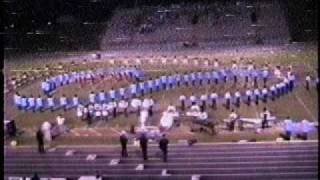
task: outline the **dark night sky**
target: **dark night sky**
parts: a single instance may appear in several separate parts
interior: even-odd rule
[[[24,47],[39,48],[40,46],[44,46],[48,47],[48,44],[43,45],[42,41],[47,40],[51,40],[59,46],[59,43],[55,42],[58,37],[65,33],[57,23],[57,19],[62,16],[71,15],[76,19],[75,23],[67,36],[71,36],[72,32],[82,37],[82,33],[86,34],[100,33],[102,29],[101,23],[107,21],[112,15],[114,9],[118,7],[129,7],[147,5],[165,5],[182,2],[191,2],[186,0],[101,0],[5,0],[2,2],[4,8],[3,15],[4,23],[5,41],[6,47]],[[308,40],[317,38],[317,0],[282,0],[283,7],[287,9],[287,18],[289,22],[290,32],[294,40]],[[45,38],[41,37],[36,41],[39,46],[30,46],[30,44],[36,44],[30,41],[30,35],[27,35],[28,32],[34,32],[37,30],[46,31],[49,35]],[[311,34],[311,37],[307,37],[303,29],[315,29],[316,31]],[[89,35],[78,42],[81,44],[91,44],[84,39],[95,39]],[[85,25],[84,22],[97,23],[92,25]],[[70,37],[69,41],[78,41]],[[209,0],[205,0],[204,3],[213,2]],[[311,9],[313,12],[306,12],[307,9]],[[68,42],[66,47],[73,49],[73,46],[68,47]],[[97,48],[93,46],[92,48]]]

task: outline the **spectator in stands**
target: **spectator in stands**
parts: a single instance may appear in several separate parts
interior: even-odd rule
[[[124,131],[122,131],[120,135],[120,141],[122,149],[121,154],[122,157],[128,157],[127,149],[128,137],[126,132]]]
[[[146,133],[144,132],[143,131],[139,139],[140,143],[140,147],[142,151],[144,161],[145,160],[146,160],[148,159],[147,154],[147,150],[148,138],[146,137]]]
[[[44,146],[44,135],[41,128],[40,127],[36,133],[36,137],[38,145],[38,151],[40,154],[45,153]]]
[[[163,134],[162,137],[159,142],[159,148],[161,149],[163,156],[163,162],[167,162],[167,158],[168,148],[169,140],[167,139],[165,134]]]

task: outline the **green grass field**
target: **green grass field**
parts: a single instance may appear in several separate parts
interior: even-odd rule
[[[117,132],[123,129],[129,129],[129,125],[136,125],[138,122],[138,118],[134,113],[127,118],[121,115],[115,119],[106,122],[95,124],[94,133],[85,128],[87,124],[76,119],[75,110],[64,112],[62,110],[54,112],[47,111],[42,113],[23,112],[19,111],[13,106],[12,97],[12,92],[5,95],[5,102],[4,106],[5,118],[15,120],[19,129],[23,130],[23,134],[17,137],[19,144],[27,145],[35,143],[34,135],[36,130],[42,122],[47,121],[54,122],[57,115],[62,114],[66,119],[66,125],[79,131],[81,135],[76,135],[72,133],[59,137],[53,142],[54,145],[63,144],[104,144],[117,143],[118,139]],[[298,121],[305,119],[312,121],[318,121],[318,93],[313,86],[309,92],[300,86],[294,90],[294,92],[284,96],[274,102],[268,101],[267,105],[261,102],[258,106],[254,105],[248,106],[243,103],[239,109],[235,109],[241,117],[255,118],[261,112],[263,107],[267,107],[271,113],[280,119],[290,116],[293,120]],[[245,64],[249,58],[252,60],[260,67],[267,61],[272,65],[279,65],[287,67],[290,63],[298,76],[302,80],[308,72],[314,75],[317,73],[318,58],[316,50],[311,48],[298,52],[281,52],[273,54],[255,55],[245,53],[245,61],[238,64]],[[173,142],[183,139],[194,137],[203,142],[236,141],[242,139],[273,140],[278,136],[279,130],[275,128],[269,129],[260,134],[257,134],[250,130],[234,133],[222,132],[215,136],[211,136],[205,133],[191,133],[186,123],[180,127],[172,129],[168,133]],[[183,87],[165,91],[157,92],[152,95],[158,105],[155,115],[151,121],[151,125],[158,125],[160,119],[161,113],[170,103],[177,104],[179,95],[182,94],[189,96],[192,92],[198,95],[214,91],[221,95],[227,90],[234,92],[236,88],[243,89],[242,85],[233,86],[231,82],[230,84],[216,86],[212,85],[199,87]],[[93,90],[96,92],[102,89],[106,91],[112,87],[117,88],[128,85],[130,82],[105,80],[93,85],[89,84],[82,87],[77,84],[70,85],[63,87],[56,92],[54,96],[58,97],[63,94],[70,96],[76,93],[81,97],[87,98],[89,92]],[[147,72],[145,77],[156,77],[162,74],[171,74],[175,72],[188,72],[198,70],[205,70],[209,67],[182,66],[181,64],[163,66],[142,64],[140,68]],[[25,61],[22,63],[18,63],[8,60],[5,64],[5,73],[6,79],[22,73],[15,70],[28,70],[32,69],[43,68],[45,64],[37,61]],[[67,61],[63,63],[63,71],[101,68],[102,67],[111,67],[107,61],[95,62],[88,62],[85,64],[73,64]],[[18,89],[19,92],[28,96],[42,94],[40,87],[41,78]],[[220,103],[217,110],[208,110],[209,116],[212,120],[222,124],[222,120],[229,116],[229,112]],[[220,60],[224,66],[230,66],[235,57],[230,55],[221,55]],[[52,59],[45,62],[52,68],[57,66],[58,62]],[[207,52],[205,56],[210,58],[216,56]],[[59,74],[54,69],[51,74]],[[167,55],[168,60],[173,57]],[[197,53],[192,56],[197,58]],[[6,138],[5,143],[10,141]]]

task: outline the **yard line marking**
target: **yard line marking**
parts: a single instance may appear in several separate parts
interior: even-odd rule
[[[102,134],[98,132],[94,129],[90,129],[88,130],[98,136],[102,136]]]
[[[113,128],[110,128],[110,129],[118,134],[121,134],[120,131],[117,130]]]
[[[310,110],[305,104],[299,96],[295,93],[294,94],[298,101],[304,108],[308,114],[312,117],[315,122],[316,120],[316,119],[314,115],[312,114]]]

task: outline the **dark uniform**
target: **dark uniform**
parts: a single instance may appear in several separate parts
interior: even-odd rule
[[[127,149],[127,145],[128,139],[126,134],[122,134],[120,137],[120,141],[122,149],[121,154],[122,157],[128,157]]]
[[[159,142],[159,147],[161,150],[163,154],[163,162],[167,162],[167,160],[168,146],[169,142],[168,140],[165,136],[164,134],[163,136]]]
[[[143,133],[140,138],[140,147],[142,151],[144,161],[145,160],[146,160],[148,159],[147,154],[147,148],[148,140],[145,134]]]
[[[43,131],[42,133],[41,129],[39,129],[36,134],[36,136],[38,144],[38,149],[39,153],[45,153],[44,148],[44,141],[43,137],[44,139]]]

